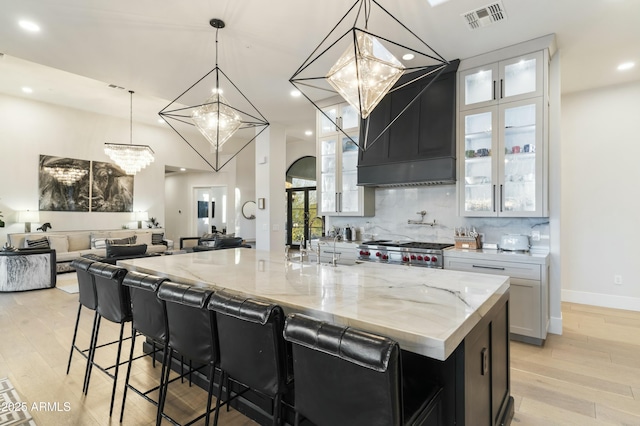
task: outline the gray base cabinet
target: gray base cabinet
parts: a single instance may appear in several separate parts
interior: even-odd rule
[[[453,250],[444,254],[444,269],[509,276],[511,285],[510,292],[511,296],[510,313],[510,331],[512,339],[534,344],[542,345],[546,338],[549,320],[548,262],[540,262],[538,258],[533,262],[526,262],[527,255],[518,256],[518,261],[513,260],[513,256],[509,254],[502,255],[506,260],[494,260],[501,255],[485,256],[481,253],[475,253],[470,251],[460,252]]]

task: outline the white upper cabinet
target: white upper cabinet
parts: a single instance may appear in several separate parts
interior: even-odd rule
[[[543,52],[540,51],[463,71],[459,73],[459,109],[464,110],[493,105],[500,103],[543,96],[544,60]]]
[[[337,216],[373,216],[375,205],[375,188],[357,186],[357,168],[359,148],[353,141],[358,142],[359,132],[359,117],[356,110],[349,104],[344,103],[323,108],[323,112],[317,112],[318,139],[317,144],[317,159],[319,203],[318,209],[320,215]],[[337,129],[327,116],[342,127],[346,134]]]
[[[546,76],[548,53],[544,50],[461,71],[458,76],[459,92],[458,138],[459,181],[458,186],[460,215],[470,217],[486,216],[499,217],[548,217],[548,102]]]

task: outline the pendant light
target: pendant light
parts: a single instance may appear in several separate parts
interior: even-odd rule
[[[215,67],[183,92],[159,113],[166,123],[216,172],[223,167],[269,126],[268,122],[238,87],[219,67],[218,60],[219,30],[225,28],[225,21],[215,18],[209,21],[210,26],[216,29],[215,44]],[[209,145],[209,149],[205,149],[199,141],[194,139],[188,127],[195,127]],[[223,147],[226,144],[232,144],[232,148]],[[240,135],[241,130],[251,130]],[[239,142],[230,143],[232,138]]]
[[[111,159],[118,166],[128,175],[134,175],[154,161],[154,151],[147,145],[136,145],[132,143],[132,128],[133,124],[132,113],[132,100],[134,92],[130,90],[130,144],[105,143],[105,152]]]
[[[449,63],[375,0],[357,0],[291,77],[290,82],[340,131],[363,151],[368,148],[379,139],[406,109],[418,99]],[[434,76],[427,85],[405,105],[399,106],[400,111],[378,135],[369,135],[367,120],[374,109],[387,94],[428,76]],[[338,118],[327,115],[317,103],[337,94],[356,109],[367,127],[364,138],[353,138],[344,132]],[[396,36],[402,35],[403,39],[402,43],[391,40],[391,36],[381,33],[374,34],[369,28],[370,24]],[[409,66],[402,63],[398,58],[411,53],[416,60]],[[372,16],[374,5],[379,12]],[[333,63],[327,72],[326,63]],[[350,22],[354,25],[345,30]]]

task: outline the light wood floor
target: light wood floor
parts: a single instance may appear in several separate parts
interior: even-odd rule
[[[640,313],[565,303],[563,307],[564,335],[550,335],[544,348],[513,342],[511,346],[511,382],[516,411],[512,425],[594,425],[599,424],[640,425]],[[75,354],[70,374],[65,374],[68,355],[77,309],[77,294],[68,294],[58,289],[19,293],[0,293],[0,377],[9,377],[39,426],[58,425],[117,425],[123,389],[119,383],[113,419],[108,417],[109,400],[112,382],[98,370],[93,373],[88,396],[84,397],[81,392],[85,361]],[[190,389],[186,383],[182,385],[175,384],[166,408],[172,416],[183,422],[202,409],[205,403],[205,392],[195,386]],[[123,425],[154,425],[155,407],[129,391]],[[133,380],[141,387],[156,383],[160,367],[152,368],[150,362],[138,361],[132,373]],[[223,409],[220,424],[231,426],[256,425],[252,421],[232,409],[228,414]],[[83,346],[88,342],[91,324],[89,311],[83,311],[79,340]],[[117,328],[104,321],[100,341],[117,336]],[[33,404],[49,403],[49,410],[37,411],[31,410]],[[115,352],[104,353],[110,361],[115,359]],[[52,410],[56,401],[61,409]],[[71,408],[64,412],[65,402]]]

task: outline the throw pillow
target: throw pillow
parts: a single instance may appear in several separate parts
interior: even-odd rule
[[[216,244],[215,246],[216,248],[220,248],[239,247],[242,243],[242,238],[238,237],[232,237],[230,238],[220,238],[216,240]]]
[[[66,235],[49,235],[48,238],[49,244],[52,249],[56,250],[57,253],[63,253],[68,252],[68,239]]]
[[[146,253],[147,245],[145,244],[136,245],[124,244],[107,244],[106,249],[106,257],[109,258],[118,257],[133,256],[142,255]]]
[[[137,244],[141,244],[152,245],[152,236],[150,232],[146,232],[142,233],[136,233],[136,242]]]
[[[93,238],[92,241],[91,248],[94,249],[102,249],[106,248],[106,238]]]
[[[107,246],[111,244],[112,245],[128,245],[135,244],[137,239],[135,235],[134,236],[118,239],[108,239],[106,240]]]
[[[28,249],[29,248],[43,248],[48,249],[50,248],[49,241],[46,237],[41,237],[43,238],[35,239],[27,239],[26,241]]]
[[[164,237],[164,233],[152,233],[152,244],[155,245],[162,245],[163,243]]]

